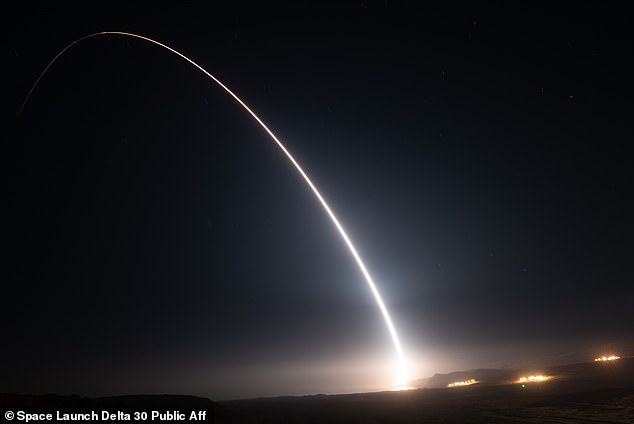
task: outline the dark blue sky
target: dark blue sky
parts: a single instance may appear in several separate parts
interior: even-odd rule
[[[51,5],[26,7],[13,15],[4,53],[12,76],[4,80],[12,130],[3,143],[3,191],[9,213],[4,225],[2,317],[9,346],[2,351],[1,391],[107,394],[166,392],[201,394],[219,399],[274,394],[374,390],[391,385],[394,355],[388,333],[364,281],[341,240],[307,187],[263,132],[234,101],[184,61],[150,44],[120,37],[92,38],[72,48],[46,73],[17,121],[13,117],[44,66],[65,46],[86,34],[106,30],[130,31],[162,41],[192,58],[235,90],[276,132],[315,180],[359,248],[392,313],[416,377],[471,367],[571,362],[609,351],[632,353],[632,215],[632,17],[623,10],[511,6],[495,3],[413,8],[383,1],[324,5],[240,4],[66,9]]]

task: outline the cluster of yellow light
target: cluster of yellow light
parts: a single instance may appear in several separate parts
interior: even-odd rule
[[[596,362],[615,361],[614,360],[620,359],[620,356],[612,355],[608,356],[604,356],[596,358],[593,360]]]
[[[455,387],[466,386],[474,384],[479,383],[479,381],[474,379],[467,379],[469,380],[462,381],[458,381],[448,384],[447,388],[448,387],[450,388]]]
[[[553,377],[541,375],[532,375],[530,376],[525,377],[521,377],[517,380],[517,384],[518,383],[542,382],[550,379]]]

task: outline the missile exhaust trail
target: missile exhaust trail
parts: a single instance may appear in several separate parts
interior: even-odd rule
[[[89,38],[100,36],[116,35],[144,40],[165,49],[187,61],[212,80],[237,101],[268,134],[303,178],[312,191],[335,226],[357,264],[380,310],[393,342],[399,364],[398,384],[404,384],[408,378],[406,361],[398,335],[389,313],[375,284],[362,259],[342,226],[332,210],[307,174],[280,140],[256,114],[237,95],[218,79],[198,64],[180,52],[166,45],[147,37],[131,33],[115,31],[105,31],[87,35],[74,41],[57,54],[45,68],[31,88],[18,112],[18,118],[35,88],[50,67],[69,49],[75,45]]]

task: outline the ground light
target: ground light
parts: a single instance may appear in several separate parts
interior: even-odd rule
[[[605,362],[614,361],[619,359],[622,357],[615,355],[612,355],[608,356],[604,356],[598,357],[593,360],[596,362]]]
[[[471,385],[479,383],[479,381],[474,379],[470,379],[462,381],[458,381],[451,383],[450,383],[446,386],[449,388],[459,387]]]
[[[552,376],[536,375],[532,375],[528,376],[523,376],[519,378],[516,382],[522,384],[522,387],[525,387],[526,384],[531,383],[537,383],[547,381],[553,378]]]

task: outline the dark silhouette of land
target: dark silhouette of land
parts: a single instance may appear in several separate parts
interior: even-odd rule
[[[191,422],[192,412],[196,413],[197,421],[204,422],[215,422],[213,415],[216,405],[210,400],[202,397],[179,395],[137,395],[91,398],[81,397],[76,395],[64,396],[54,394],[40,395],[30,395],[0,394],[0,412],[7,421],[6,411],[10,411],[16,415],[11,421],[20,422],[27,421],[24,419],[20,420],[17,415],[19,410],[31,414],[52,414],[52,419],[32,417],[32,421],[43,422],[55,422],[58,414],[85,414],[89,415],[83,422],[93,421],[102,422],[131,422],[170,421]],[[162,414],[152,418],[152,411]],[[148,417],[134,414],[146,412]],[[71,418],[67,421],[77,421],[77,418]],[[176,416],[175,411],[180,414],[180,419]],[[198,414],[201,410],[205,414]],[[90,416],[94,412],[96,416]]]
[[[623,358],[609,363],[586,363],[544,368],[539,370],[492,370],[485,369],[437,375],[419,382],[426,388],[405,391],[336,395],[322,395],[268,398],[214,402],[208,399],[188,396],[128,396],[92,399],[73,396],[56,396],[0,395],[0,411],[61,411],[65,412],[98,410],[119,411],[179,411],[188,417],[191,411],[207,410],[205,421],[220,423],[492,423],[634,423],[634,358]],[[551,380],[523,385],[512,382],[521,376],[535,371],[554,377]],[[447,383],[468,378],[480,380],[478,384],[463,387],[447,388]]]

